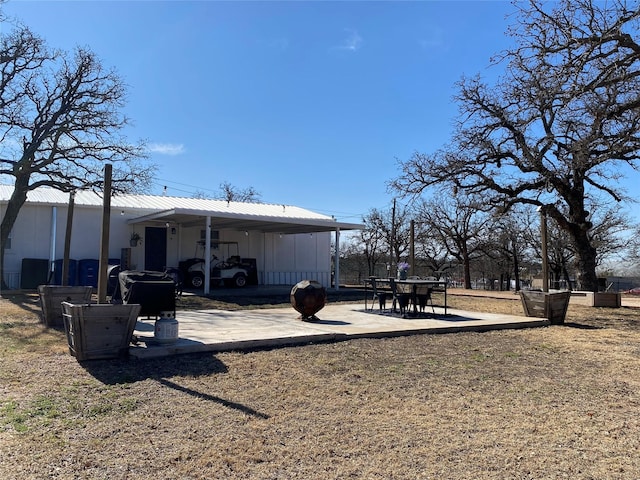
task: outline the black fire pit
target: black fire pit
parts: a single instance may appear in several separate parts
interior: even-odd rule
[[[295,310],[301,314],[300,319],[304,321],[314,320],[318,320],[315,314],[325,306],[326,302],[326,289],[316,281],[310,280],[303,280],[295,285],[291,290],[290,299],[292,305]]]

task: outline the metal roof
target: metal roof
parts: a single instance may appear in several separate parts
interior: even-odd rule
[[[123,210],[138,217],[129,220],[129,223],[154,222],[169,222],[189,226],[204,225],[207,217],[211,217],[212,227],[218,229],[255,230],[264,232],[285,233],[304,233],[341,230],[355,230],[363,228],[362,224],[339,222],[329,216],[291,205],[238,202],[166,196],[142,195],[114,195],[111,200],[111,208]],[[27,203],[56,206],[67,206],[69,201],[69,194],[51,188],[41,187],[28,193]],[[77,191],[74,200],[75,206],[102,208],[103,203],[102,196],[92,191]],[[0,203],[8,202],[14,186],[0,185]]]

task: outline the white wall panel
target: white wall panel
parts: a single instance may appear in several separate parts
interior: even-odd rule
[[[286,235],[248,231],[220,230],[220,241],[237,241],[239,245],[239,255],[244,258],[256,258],[259,282],[263,284],[293,285],[303,279],[316,280],[325,286],[330,286],[331,274],[330,242],[332,233],[322,233]],[[50,258],[52,207],[45,205],[25,205],[21,211],[12,233],[12,246],[5,253],[5,280],[12,285],[20,281],[14,277],[20,273],[22,258]],[[99,258],[102,209],[76,205],[74,212],[70,258],[77,260]],[[177,267],[180,260],[203,256],[203,250],[197,246],[202,227],[185,227],[170,225],[167,230],[167,265]],[[109,258],[120,259],[121,248],[128,248],[131,230],[144,235],[145,224],[131,225],[126,223],[134,214],[114,207],[112,214],[110,228]],[[57,206],[55,250],[56,259],[63,258],[67,216],[67,206]],[[145,242],[144,238],[139,246],[130,248],[132,268],[143,268]],[[221,260],[227,256],[226,250],[213,250]],[[171,233],[171,227],[176,228],[175,233]]]

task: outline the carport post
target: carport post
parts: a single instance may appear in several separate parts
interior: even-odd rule
[[[205,246],[204,250],[205,254],[205,261],[204,284],[204,294],[207,295],[210,293],[211,259],[211,254],[210,250],[211,246],[211,216],[206,216],[205,241]]]

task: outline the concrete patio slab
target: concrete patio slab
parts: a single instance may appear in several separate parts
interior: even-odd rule
[[[158,343],[154,337],[155,319],[138,319],[134,335],[137,342],[129,348],[130,357],[141,359],[200,352],[214,352],[297,345],[313,342],[340,341],[354,338],[395,336],[415,334],[459,332],[546,326],[550,323],[545,319],[518,316],[470,312],[448,309],[445,316],[442,309],[436,308],[436,313],[427,317],[403,318],[397,315],[381,314],[376,310],[366,312],[362,303],[348,304],[329,304],[318,313],[319,320],[301,321],[297,312],[290,307],[232,311],[214,310],[178,311],[175,316],[179,323],[179,339],[172,343]]]

